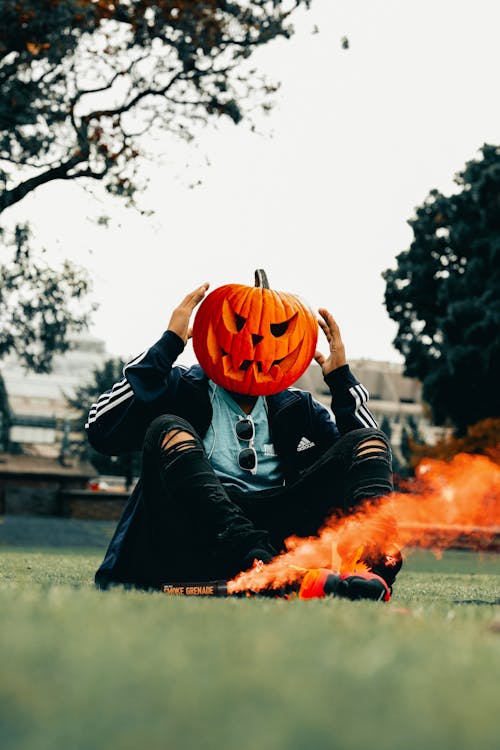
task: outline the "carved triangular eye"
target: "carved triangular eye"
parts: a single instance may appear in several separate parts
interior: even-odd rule
[[[291,323],[295,322],[297,317],[297,313],[293,316],[288,320],[281,323],[270,324],[270,328],[271,332],[274,337],[280,337],[284,335],[287,331]]]
[[[224,299],[222,307],[222,318],[227,330],[234,334],[241,331],[248,319],[235,312],[230,303],[227,299]]]
[[[279,337],[285,334],[287,330],[289,325],[289,321],[286,321],[282,323],[272,324],[270,326],[271,332],[274,337]]]
[[[234,313],[235,317],[235,324],[237,332],[240,332],[244,326],[246,322],[246,318],[245,318],[241,316],[236,313]]]

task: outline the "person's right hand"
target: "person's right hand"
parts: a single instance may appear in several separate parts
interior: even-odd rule
[[[314,356],[317,363],[321,366],[322,372],[325,377],[331,372],[347,363],[346,358],[344,344],[343,344],[339,328],[332,314],[326,308],[320,308],[319,311],[321,317],[318,322],[326,337],[329,347],[329,355],[325,356],[317,350]]]
[[[204,299],[210,283],[204,283],[192,292],[188,294],[180,304],[173,311],[168,325],[168,329],[176,334],[182,339],[185,345],[192,334],[192,328],[190,328],[190,319],[195,307]]]

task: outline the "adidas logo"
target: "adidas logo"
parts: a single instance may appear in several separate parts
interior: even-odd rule
[[[311,441],[306,437],[302,437],[297,447],[297,452],[301,452],[310,448],[315,447],[315,443]]]

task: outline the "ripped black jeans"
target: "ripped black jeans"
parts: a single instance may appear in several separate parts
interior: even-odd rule
[[[189,423],[176,416],[162,415],[151,422],[144,441],[142,480],[143,492],[143,522],[147,527],[152,570],[150,584],[155,588],[168,581],[226,579],[249,567],[255,557],[269,559],[282,549],[286,538],[292,534],[301,536],[314,534],[332,512],[347,513],[365,499],[383,496],[392,490],[391,452],[385,434],[376,429],[360,429],[344,435],[293,483],[264,491],[244,492],[236,488],[222,485],[209,463],[200,440]]]

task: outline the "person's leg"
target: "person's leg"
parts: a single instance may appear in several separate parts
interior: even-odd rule
[[[383,432],[373,429],[361,429],[349,433],[341,438],[314,464],[306,470],[296,482],[278,489],[243,495],[231,492],[231,496],[235,502],[241,505],[248,516],[255,523],[270,530],[272,543],[282,549],[285,538],[293,534],[304,536],[314,535],[332,513],[341,516],[353,512],[364,500],[380,498],[393,491],[391,453],[387,438]],[[389,513],[375,513],[371,527],[369,523],[363,524],[362,529],[367,536],[386,539],[391,550],[396,531],[394,520]],[[382,552],[373,543],[373,539],[359,539],[355,548],[342,550],[344,555],[352,555],[361,546],[371,553],[369,565],[385,571]],[[400,555],[384,577],[392,582],[401,565]],[[383,528],[374,528],[383,522]]]
[[[368,498],[378,498],[388,494],[393,490],[392,473],[392,457],[388,440],[384,433],[378,430],[357,430],[346,435],[343,439],[345,473],[344,476],[345,510],[351,510]]]
[[[158,585],[173,578],[206,580],[218,577],[230,577],[252,562],[246,559],[253,548],[260,548],[272,554],[266,532],[257,530],[228,496],[206,457],[201,441],[190,424],[177,416],[163,415],[152,422],[146,434],[143,449],[143,477],[144,504],[151,541],[151,550],[155,581]]]
[[[343,534],[338,546],[338,551],[346,568],[361,560],[375,573],[381,576],[391,587],[402,565],[402,559],[397,543],[397,524],[388,504],[383,498],[393,491],[392,470],[392,455],[388,439],[381,430],[363,429],[351,432],[341,438],[331,452],[340,458],[342,505],[336,504],[344,514],[354,513],[365,501],[370,501],[370,511],[363,514],[359,524],[351,525]],[[315,468],[312,467],[313,484],[311,491],[316,487],[316,491],[321,493],[321,486],[316,483]],[[329,458],[325,455],[327,468],[330,464]],[[325,466],[320,470],[324,474]]]
[[[402,557],[397,544],[397,524],[389,505],[383,498],[393,491],[392,472],[392,456],[387,437],[380,431],[370,431],[372,435],[354,435],[353,450],[345,475],[345,495],[347,499],[347,513],[355,512],[365,501],[370,501],[370,510],[363,514],[359,522],[346,529],[338,546],[338,551],[347,567],[351,564],[355,564],[358,558],[374,572],[380,575],[391,587],[402,565]]]
[[[361,429],[349,433],[342,437],[329,449],[294,482],[271,490],[245,493],[229,490],[232,499],[242,506],[255,523],[264,525],[283,537],[293,533],[303,535],[314,534],[332,512],[346,513],[368,497],[377,497],[388,494],[392,489],[392,473],[390,449],[385,434],[374,429]]]

